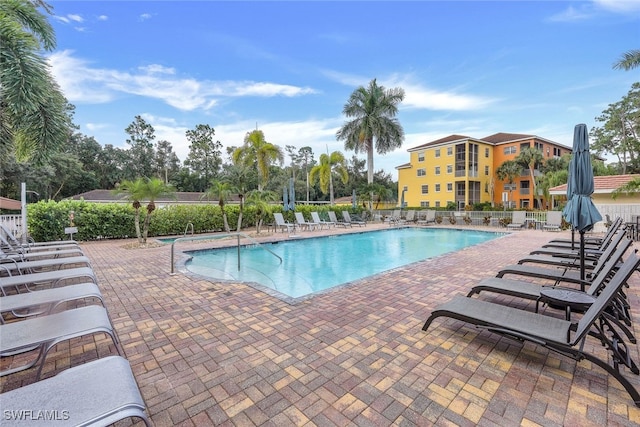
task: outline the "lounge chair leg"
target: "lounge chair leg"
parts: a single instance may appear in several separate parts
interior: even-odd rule
[[[640,408],[640,395],[634,387],[621,373],[621,372],[602,360],[590,354],[586,353],[582,353],[585,359],[601,367],[618,380],[628,393],[630,395],[636,406]]]

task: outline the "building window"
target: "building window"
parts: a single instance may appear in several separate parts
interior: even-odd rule
[[[534,148],[538,150],[539,150],[544,153],[544,147],[543,143],[535,142],[534,143]]]
[[[520,151],[522,152],[524,149],[529,148],[530,148],[530,142],[525,142],[527,143],[521,143],[520,146]]]
[[[403,186],[403,191],[408,191],[408,186]]]
[[[504,186],[504,190],[507,191],[511,191],[516,189],[516,185],[515,183],[509,184],[510,183],[505,183]]]
[[[428,194],[428,185],[422,185],[421,188],[421,193],[424,194]]]
[[[554,157],[561,157],[561,149],[556,147],[553,148],[553,153]]]
[[[452,156],[453,154],[453,147],[447,147],[447,154],[448,156]]]
[[[435,184],[435,192],[440,192],[440,184]]]
[[[440,201],[436,201],[435,203],[435,207],[438,208],[440,207]]]
[[[529,207],[529,200],[527,199],[521,199],[520,202],[520,207],[521,209],[525,209]]]
[[[515,146],[511,146],[509,147],[505,147],[503,150],[505,155],[511,154],[515,154],[517,150]]]
[[[489,174],[489,166],[485,166],[484,171],[485,169],[485,175],[488,176]]]
[[[435,152],[435,156],[436,158],[440,157],[440,151],[441,151],[440,149],[436,149]]]
[[[420,203],[420,207],[427,208],[431,207],[429,205],[429,201],[421,201]]]
[[[427,175],[426,174],[426,170],[423,168],[419,169],[417,169],[417,175],[418,177],[423,176]]]
[[[447,183],[447,190],[448,192],[452,192],[453,190],[453,184],[451,183]]]
[[[453,166],[451,165],[447,165],[447,174],[452,174],[453,172]]]
[[[490,154],[490,152],[489,148],[485,148],[485,158],[489,158]]]
[[[527,179],[527,181],[522,180],[524,181],[520,181],[520,189],[519,191],[521,195],[529,195],[530,193],[530,183]]]
[[[466,174],[466,146],[467,145],[463,144],[456,145],[455,168],[455,177],[464,177]]]
[[[440,175],[440,170],[442,169],[438,166],[436,166],[435,169],[435,175]]]
[[[419,152],[418,155],[418,162],[423,162],[425,159],[425,153],[423,152]]]
[[[479,144],[469,144],[469,158],[468,169],[467,169],[469,177],[478,177],[478,164]]]

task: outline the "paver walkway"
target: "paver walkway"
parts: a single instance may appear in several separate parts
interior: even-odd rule
[[[589,362],[578,363],[529,343],[523,344],[450,320],[437,320],[427,333],[420,328],[434,307],[457,294],[465,294],[479,279],[490,276],[552,238],[570,236],[569,232],[555,233],[525,230],[457,252],[390,271],[299,302],[293,305],[241,283],[217,283],[189,274],[169,274],[170,246],[129,250],[123,241],[82,243],[83,249],[92,262],[127,358],[132,366],[155,426],[332,426],[521,425],[566,426],[637,425],[640,421],[640,411],[617,381]],[[97,338],[60,346],[49,357],[43,376],[113,351],[106,339]],[[638,325],[640,274],[633,274],[628,294],[633,308],[634,325]],[[2,379],[3,391],[33,381],[32,371]],[[178,243],[178,249],[207,247],[207,243]],[[627,371],[625,375],[639,388],[640,379]],[[598,343],[589,341],[588,348],[602,352]],[[630,348],[633,359],[639,360],[637,345]],[[269,238],[287,238],[286,234],[271,234]],[[501,302],[519,303],[503,296]]]

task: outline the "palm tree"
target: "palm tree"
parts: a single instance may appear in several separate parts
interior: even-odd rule
[[[245,195],[248,193],[248,187],[247,183],[251,182],[255,177],[249,169],[243,165],[235,162],[226,172],[226,176],[232,187],[233,191],[237,192],[239,200],[239,211],[237,223],[237,231],[240,232],[242,227],[243,212]]]
[[[266,141],[263,132],[259,130],[250,132],[245,136],[244,145],[238,148],[233,152],[232,157],[234,163],[241,163],[249,167],[254,165],[257,169],[260,178],[258,184],[258,190],[262,190],[268,181],[269,173],[269,167],[276,161],[281,165],[284,161],[284,156],[280,147]]]
[[[524,147],[514,160],[523,167],[528,169],[531,180],[534,200],[538,202],[537,184],[535,175],[536,167],[544,162],[544,157],[542,151],[536,148],[528,147]],[[537,207],[542,208],[542,204],[540,201]]]
[[[225,209],[225,203],[229,198],[232,190],[230,184],[224,181],[212,180],[210,186],[202,197],[202,198],[206,198],[205,197],[209,200],[214,199],[218,200],[218,203],[220,207],[222,214],[225,232],[229,233],[230,229]]]
[[[374,147],[377,154],[384,154],[402,146],[404,139],[404,131],[399,122],[395,117],[398,111],[398,105],[404,98],[404,89],[398,88],[386,89],[378,84],[374,78],[367,88],[361,86],[353,92],[343,109],[343,113],[346,117],[354,119],[345,123],[336,135],[337,140],[345,140],[345,149],[354,150],[356,154],[361,151],[367,152],[368,180],[369,184],[373,183],[374,168],[373,161]]]
[[[261,226],[266,215],[271,212],[271,202],[274,202],[278,196],[274,193],[270,191],[254,190],[247,195],[247,204],[250,205],[255,206],[256,210],[256,230],[257,234],[260,234]]]
[[[144,188],[146,184],[144,179],[140,178],[134,181],[126,180],[121,182],[112,193],[123,195],[123,197],[132,202],[135,213],[134,219],[136,235],[138,239],[138,243],[142,245],[142,237],[140,223],[140,207],[142,206],[140,201],[143,199],[145,191]]]
[[[147,214],[144,221],[142,236],[143,244],[146,244],[147,240],[149,226],[152,213],[156,210],[155,201],[162,196],[171,196],[176,192],[171,185],[167,184],[161,179],[155,177],[146,180],[143,194],[143,199],[148,201],[147,208]]]
[[[510,184],[510,195],[509,200],[512,201],[512,186],[515,181],[516,177],[520,175],[522,168],[516,161],[512,160],[507,160],[500,165],[496,170],[496,174],[499,179],[504,182]]]
[[[52,51],[56,44],[54,31],[44,16],[38,12],[37,6],[42,6],[49,12],[48,5],[39,1],[1,0],[0,5],[0,46],[2,46],[2,58],[0,62],[0,121],[0,151],[13,151],[18,160],[31,160],[35,163],[41,163],[65,144],[71,134],[71,120],[67,112],[67,102],[51,74],[46,59],[41,55],[41,51]]]
[[[640,49],[634,49],[636,50],[631,50],[623,54],[622,56],[613,66],[614,69],[622,69],[627,71],[635,68],[640,67]]]
[[[310,182],[314,184],[319,177],[320,187],[323,194],[329,194],[330,198],[330,204],[334,206],[333,172],[337,173],[344,184],[348,182],[349,177],[345,159],[342,153],[338,151],[334,151],[330,155],[326,154],[322,154],[319,159],[319,164],[315,166],[310,170],[309,177]]]
[[[389,188],[381,184],[377,183],[372,184],[367,184],[360,188],[360,193],[365,197],[370,197],[370,204],[374,204],[373,203],[375,199],[375,210],[378,210],[380,203],[388,201],[392,199],[393,195]]]

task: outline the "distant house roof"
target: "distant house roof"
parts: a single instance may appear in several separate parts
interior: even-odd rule
[[[19,201],[3,197],[0,197],[0,209],[13,210],[21,210],[21,202]]]
[[[594,176],[594,194],[607,194],[612,192],[616,189],[632,180],[633,179],[640,178],[640,174],[626,174],[628,175]],[[553,195],[565,195],[567,190],[567,184],[563,184],[549,189],[549,193]]]
[[[207,200],[207,197],[202,198],[205,193],[199,192],[176,192],[173,197],[160,197],[154,202],[162,204],[203,204],[217,202],[217,200]],[[126,202],[127,200],[121,195],[113,194],[111,190],[93,190],[67,198],[73,200],[82,200],[99,203],[109,203]],[[236,202],[240,199],[234,193],[230,198],[231,202]]]

